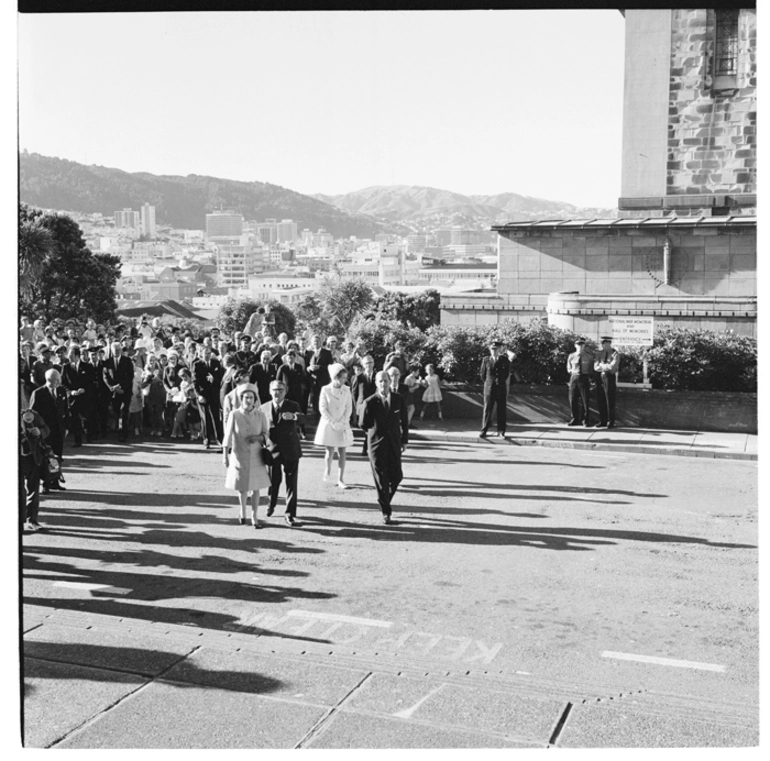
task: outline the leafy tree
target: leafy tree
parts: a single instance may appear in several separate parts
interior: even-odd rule
[[[235,299],[231,298],[221,306],[217,321],[217,325],[224,333],[232,336],[237,331],[242,331],[252,314],[259,308],[269,305],[275,318],[275,329],[276,335],[284,332],[291,337],[295,336],[296,318],[293,312],[285,305],[274,299],[257,300],[253,299]]]
[[[46,260],[52,252],[54,247],[54,242],[50,231],[42,225],[40,218],[20,217],[18,240],[19,256],[19,286],[23,297],[30,297],[32,293],[32,286],[40,275]]]
[[[75,318],[84,320],[90,317],[100,322],[114,320],[116,307],[115,286],[120,275],[120,258],[106,254],[94,254],[86,247],[79,227],[75,221],[63,214],[44,213],[21,204],[19,212],[20,229],[28,242],[34,234],[39,247],[45,236],[32,232],[43,228],[50,235],[51,247],[43,257],[39,248],[35,252],[35,276],[30,275],[25,282],[26,287],[20,292],[19,310],[34,317],[40,316],[46,320]],[[21,264],[24,268],[32,249],[20,253]]]
[[[434,289],[429,289],[420,293],[408,294],[401,292],[388,292],[378,299],[374,308],[375,315],[382,319],[399,321],[404,327],[409,328],[413,327],[424,330],[440,323],[440,292]]]
[[[325,319],[328,328],[327,333],[338,333],[345,337],[351,325],[356,317],[369,311],[374,302],[374,295],[371,288],[364,278],[342,278],[338,276],[327,276],[322,279],[317,292],[317,298],[321,305],[321,317]]]
[[[301,329],[309,329],[313,332],[325,335],[329,335],[331,331],[326,319],[323,315],[323,306],[319,298],[317,293],[313,292],[305,295],[295,306],[294,312],[298,325]]]
[[[416,362],[422,364],[430,360],[425,358],[430,355],[430,348],[427,343],[425,333],[417,328],[406,328],[397,320],[381,320],[374,318],[357,317],[346,336],[350,340],[356,345],[361,353],[369,353],[374,357],[376,366],[381,368],[388,353],[392,351],[396,342],[401,341],[404,347],[404,352],[410,362]]]

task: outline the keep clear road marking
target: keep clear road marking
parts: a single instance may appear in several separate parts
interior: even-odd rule
[[[342,622],[360,625],[384,628],[389,628],[393,626],[392,622],[373,619],[354,617],[337,614],[309,611],[295,610],[291,610],[287,612],[287,616],[295,616]]]
[[[722,665],[664,658],[660,657],[605,651],[600,656],[607,658],[656,664],[666,666],[704,670],[718,672],[725,672],[726,666]]]
[[[109,585],[80,582],[58,581],[53,583],[54,586],[85,590],[89,591],[108,592],[117,595],[124,595],[130,593],[133,589],[116,587]]]

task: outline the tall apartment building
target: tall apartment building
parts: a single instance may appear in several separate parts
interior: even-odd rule
[[[131,228],[135,229],[140,227],[141,222],[139,212],[134,211],[129,208],[124,208],[123,210],[115,211],[114,215],[115,225],[116,228]]]
[[[220,241],[227,243],[234,239],[240,239],[243,233],[244,222],[243,215],[239,213],[229,211],[227,212],[222,211],[206,214],[206,236],[209,241],[216,242]]]
[[[279,243],[286,242],[293,242],[297,240],[298,234],[297,225],[292,219],[285,219],[277,224],[277,240]]]
[[[151,238],[156,237],[155,207],[146,202],[141,208],[141,226],[142,234]]]
[[[479,231],[464,229],[460,226],[453,226],[450,231],[450,241],[449,245],[477,245],[480,241],[480,236],[478,232]]]
[[[248,277],[262,271],[265,267],[263,260],[263,251],[260,245],[254,247],[246,234],[238,238],[231,237],[228,241],[216,243],[216,259],[219,284],[225,287],[245,287],[248,283]]]
[[[255,231],[256,238],[264,244],[268,246],[278,242],[278,227],[275,219],[267,219],[265,222],[256,224]]]

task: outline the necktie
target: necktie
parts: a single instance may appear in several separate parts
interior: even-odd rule
[[[53,399],[56,403],[57,396],[56,393],[56,390],[52,387],[51,386],[50,391]]]
[[[275,425],[278,421],[279,416],[280,412],[280,406],[276,405],[274,406],[273,415],[273,422]]]
[[[390,409],[389,396],[384,396],[386,397],[383,397],[384,406],[386,413],[388,413]]]

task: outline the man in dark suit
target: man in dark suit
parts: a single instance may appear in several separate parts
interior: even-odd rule
[[[134,373],[133,364],[129,358],[123,355],[121,344],[116,341],[111,344],[112,355],[103,362],[103,379],[112,396],[111,400],[112,408],[118,422],[118,441],[127,441],[129,426],[129,415]]]
[[[270,383],[277,378],[276,372],[278,368],[271,362],[272,358],[272,353],[268,350],[264,350],[259,357],[260,361],[254,364],[249,367],[249,381],[257,386],[259,394],[259,405],[263,404],[271,398],[270,391]]]
[[[391,502],[402,479],[401,455],[408,442],[408,417],[406,401],[401,395],[390,390],[390,378],[386,372],[380,370],[375,377],[377,392],[365,400],[361,416],[360,423],[367,436],[369,457],[384,523],[391,524]]]
[[[219,393],[224,372],[218,359],[212,357],[212,351],[210,346],[203,344],[200,349],[199,359],[193,365],[193,381],[195,389],[199,396],[203,398],[204,412],[206,416],[205,424],[206,430],[205,445],[208,449],[211,439],[215,438],[220,443],[223,438],[223,431],[221,418],[220,397]]]
[[[377,388],[375,381],[374,367],[375,365],[374,359],[369,353],[362,358],[363,373],[354,376],[351,385],[352,399],[357,421],[360,421],[364,402],[368,398],[376,392]],[[366,456],[368,451],[368,446],[366,434],[363,441],[362,455]]]
[[[81,447],[84,427],[89,444],[91,442],[94,427],[93,412],[94,402],[93,398],[95,367],[81,360],[81,352],[79,346],[72,346],[69,351],[69,362],[61,370],[62,387],[68,392],[69,408],[75,447]]]
[[[511,369],[510,360],[505,354],[501,354],[501,341],[493,341],[490,345],[490,355],[483,359],[480,370],[480,377],[484,385],[483,394],[484,403],[482,428],[479,437],[486,438],[488,429],[491,424],[493,411],[496,405],[497,411],[497,436],[504,436],[506,431],[507,398],[508,380]]]
[[[47,442],[61,463],[63,457],[63,443],[68,419],[67,402],[65,393],[61,386],[61,377],[59,371],[50,368],[45,374],[45,384],[34,391],[31,398],[30,408],[39,414],[50,431]],[[57,480],[44,482],[43,493],[48,493],[49,490],[66,490]]]
[[[330,383],[330,378],[328,370],[329,365],[335,361],[332,352],[329,348],[320,346],[320,337],[315,334],[312,338],[311,346],[305,354],[305,362],[306,370],[312,381],[311,393],[312,405],[315,414],[320,415],[319,405],[320,391],[322,387]],[[336,343],[336,338],[331,337],[327,340],[327,344]]]
[[[270,467],[271,483],[267,516],[273,516],[283,475],[286,482],[286,506],[285,523],[291,527],[302,525],[296,522],[298,469],[302,451],[298,428],[304,421],[299,404],[286,399],[286,386],[282,381],[272,380],[269,389],[272,399],[261,405],[261,409],[267,418],[269,429],[267,445],[274,457],[274,462]]]

